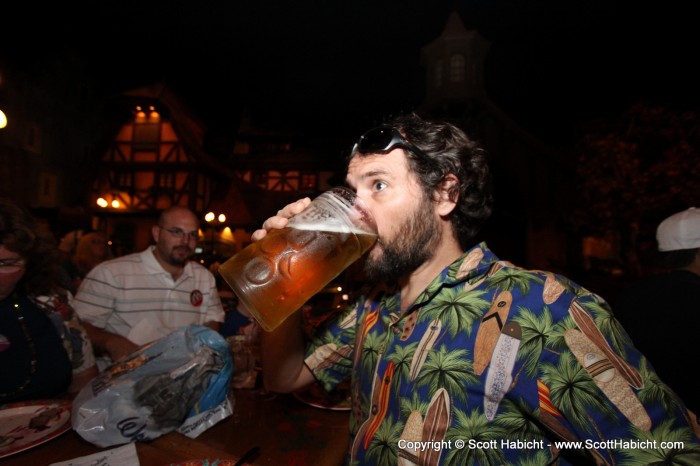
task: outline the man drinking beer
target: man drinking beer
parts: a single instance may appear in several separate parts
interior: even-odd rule
[[[287,393],[317,380],[329,391],[346,379],[352,379],[351,442],[347,464],[393,464],[418,465],[453,464],[630,464],[630,455],[671,464],[700,464],[697,420],[678,397],[662,383],[612,315],[607,302],[564,277],[550,272],[525,270],[498,258],[485,243],[471,244],[492,210],[490,175],[484,150],[456,126],[408,113],[360,136],[348,159],[346,182],[369,207],[377,223],[378,239],[366,256],[365,272],[369,285],[346,311],[338,315],[305,346],[298,312],[277,328],[263,334],[263,372],[267,389]],[[290,217],[302,211],[310,201],[304,198],[283,208],[252,235],[255,242],[269,231],[284,227]],[[684,439],[665,449],[625,450],[620,444],[663,438]],[[536,448],[509,448],[516,438]],[[473,441],[495,446],[491,448],[464,448]],[[554,443],[568,440],[571,448]]]

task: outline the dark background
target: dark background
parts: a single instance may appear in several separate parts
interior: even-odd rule
[[[489,96],[521,125],[549,143],[563,146],[572,142],[576,123],[617,112],[639,98],[682,108],[698,108],[697,22],[691,3],[674,0],[668,2],[593,0],[334,1],[287,1],[82,0],[57,4],[23,3],[3,13],[3,52],[34,64],[68,46],[85,56],[105,95],[161,80],[168,82],[217,132],[235,133],[241,113],[249,111],[260,121],[281,121],[312,130],[359,132],[386,115],[415,108],[423,97],[426,70],[420,64],[420,49],[440,35],[451,11],[458,10],[467,29],[475,28],[492,43],[486,64],[486,86]]]

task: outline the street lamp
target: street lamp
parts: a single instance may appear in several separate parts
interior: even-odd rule
[[[215,258],[216,254],[214,247],[214,233],[217,225],[225,224],[226,218],[224,213],[217,214],[211,211],[204,216],[205,221],[208,223],[210,231],[210,252],[213,260]]]

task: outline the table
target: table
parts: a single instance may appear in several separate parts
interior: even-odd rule
[[[140,466],[162,466],[194,459],[215,458],[237,460],[251,448],[257,446],[261,447],[259,456],[249,464],[259,466],[337,466],[341,464],[348,446],[348,420],[349,412],[321,409],[303,403],[290,394],[271,394],[255,389],[237,389],[233,391],[235,399],[233,414],[193,439],[173,431],[149,442],[136,442]],[[45,466],[49,464],[95,453],[106,449],[97,447],[84,440],[75,432],[71,430],[43,444],[0,460],[0,466],[23,465]]]

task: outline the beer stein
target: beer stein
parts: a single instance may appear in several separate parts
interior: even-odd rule
[[[285,228],[272,230],[261,240],[251,244],[221,265],[218,271],[239,298],[241,304],[258,322],[265,331],[273,330],[314,295],[319,292],[351,264],[361,257],[375,243],[377,236],[376,223],[362,200],[352,191],[343,187],[337,187],[323,193],[313,200],[305,210],[291,218]]]

